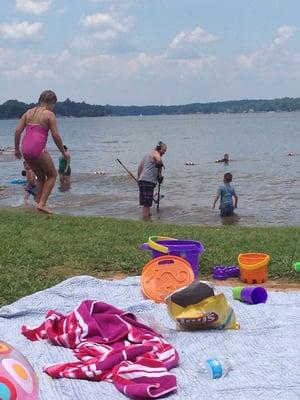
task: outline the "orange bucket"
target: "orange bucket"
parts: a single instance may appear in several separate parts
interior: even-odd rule
[[[178,289],[188,285],[193,282],[194,278],[193,270],[189,262],[180,257],[169,255],[165,255],[153,259],[144,266],[141,276],[141,285],[144,295],[158,303],[163,303],[166,297]]]
[[[238,256],[238,261],[240,268],[240,279],[244,282],[250,284],[259,284],[264,282],[267,280],[268,268],[270,257],[268,254],[262,253],[243,253]]]

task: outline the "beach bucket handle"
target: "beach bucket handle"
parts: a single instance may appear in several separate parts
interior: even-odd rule
[[[248,254],[248,253],[240,253],[238,257],[238,262],[241,268],[241,266],[245,269],[255,269],[259,268],[268,264],[270,260],[270,256],[267,254],[265,254],[265,257],[261,260],[256,263],[251,263],[251,268],[249,268],[249,266],[244,265],[244,264],[241,260],[242,257],[246,255],[244,254]]]
[[[166,240],[175,241],[178,239],[168,237],[160,236],[150,236],[148,239],[148,246],[152,249],[160,252],[166,254],[168,254],[169,250],[168,247],[157,243],[158,240]]]

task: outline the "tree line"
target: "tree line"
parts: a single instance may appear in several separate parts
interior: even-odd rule
[[[197,103],[182,105],[172,105],[168,106],[164,105],[136,106],[137,105],[125,106],[99,105],[93,105],[82,102],[75,102],[68,99],[62,102],[58,102],[55,107],[55,112],[57,116],[70,117],[89,117],[112,116],[160,115],[163,114],[169,115],[188,114],[232,113],[266,112],[295,111],[300,110],[300,98],[292,98],[284,97],[284,98],[268,100],[242,100],[204,103]],[[8,100],[0,106],[0,119],[6,119],[19,118],[27,109],[32,108],[35,104],[28,104],[14,100]]]

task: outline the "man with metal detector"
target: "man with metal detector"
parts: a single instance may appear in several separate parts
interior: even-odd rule
[[[167,145],[160,141],[156,147],[149,153],[145,155],[139,164],[137,173],[138,177],[139,191],[139,201],[141,206],[143,206],[143,219],[148,220],[150,217],[150,209],[152,205],[154,189],[158,181],[158,189],[157,210],[159,210],[160,190],[160,186],[163,180],[162,171],[164,165],[161,157],[164,155],[167,149]]]

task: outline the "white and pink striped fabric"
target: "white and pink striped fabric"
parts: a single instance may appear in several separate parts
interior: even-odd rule
[[[179,357],[177,351],[160,335],[147,326],[137,321],[133,314],[122,311],[107,303],[89,300],[85,300],[68,315],[66,316],[53,310],[49,310],[44,321],[40,326],[34,327],[22,326],[22,334],[32,341],[48,339],[54,344],[73,349],[73,353],[79,361],[54,364],[44,367],[45,372],[54,378],[64,378],[87,379],[97,381],[104,380],[113,382],[119,391],[131,398],[136,399],[157,398],[167,394],[177,389],[176,376],[167,371],[177,365]]]

